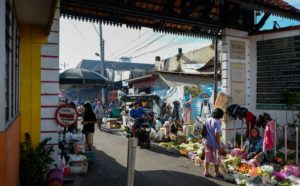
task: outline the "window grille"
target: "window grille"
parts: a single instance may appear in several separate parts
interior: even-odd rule
[[[19,112],[20,108],[19,99],[20,94],[19,81],[20,76],[19,75],[19,34],[17,21],[11,5],[10,6],[10,1],[6,0],[6,6],[5,19],[6,17],[5,26],[5,64],[5,122],[7,127]]]

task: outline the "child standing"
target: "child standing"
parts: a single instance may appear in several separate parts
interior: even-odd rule
[[[221,120],[219,120],[223,117],[224,113],[222,109],[218,108],[216,108],[213,112],[210,118],[207,119],[205,123],[207,134],[204,140],[205,148],[205,161],[204,159],[205,165],[205,169],[204,176],[207,177],[212,177],[209,173],[209,165],[210,163],[214,164],[215,170],[216,175],[214,176],[217,178],[224,179],[223,175],[221,174],[219,170],[219,166],[221,162],[220,155],[221,145],[220,140],[220,136],[222,131],[221,126]]]

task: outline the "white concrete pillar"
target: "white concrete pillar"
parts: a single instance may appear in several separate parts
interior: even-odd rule
[[[54,118],[56,109],[59,105],[59,95],[58,97],[59,89],[59,23],[60,13],[59,2],[56,8],[55,13],[50,31],[48,37],[48,44],[41,45],[41,140],[51,137],[51,141],[48,143],[54,147],[54,151],[52,157],[54,160],[54,164],[57,164],[58,160],[58,135],[59,127]]]
[[[250,87],[249,82],[249,55],[250,51],[248,34],[249,33],[232,29],[227,28],[223,30],[222,43],[221,73],[222,79],[222,92],[226,94],[229,98],[229,102],[227,106],[233,104],[237,104],[246,108],[249,104],[249,98],[250,100],[249,91]],[[222,127],[222,143],[228,148],[229,141],[233,144],[234,138],[234,122],[231,118],[227,117],[227,120],[224,121]],[[241,132],[241,121],[237,119],[236,123],[237,133]],[[245,134],[245,128],[244,131]]]

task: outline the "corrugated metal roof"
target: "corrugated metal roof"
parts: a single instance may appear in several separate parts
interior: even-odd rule
[[[105,69],[124,70],[138,70],[149,71],[154,70],[154,64],[147,64],[139,63],[125,62],[107,61],[105,61]],[[99,71],[99,60],[88,60],[84,59],[75,67],[77,68],[81,68],[90,70]]]

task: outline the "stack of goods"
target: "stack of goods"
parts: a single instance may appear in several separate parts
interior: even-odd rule
[[[107,122],[109,128],[114,129],[121,129],[121,123],[119,123],[117,119],[113,118],[109,118]]]

